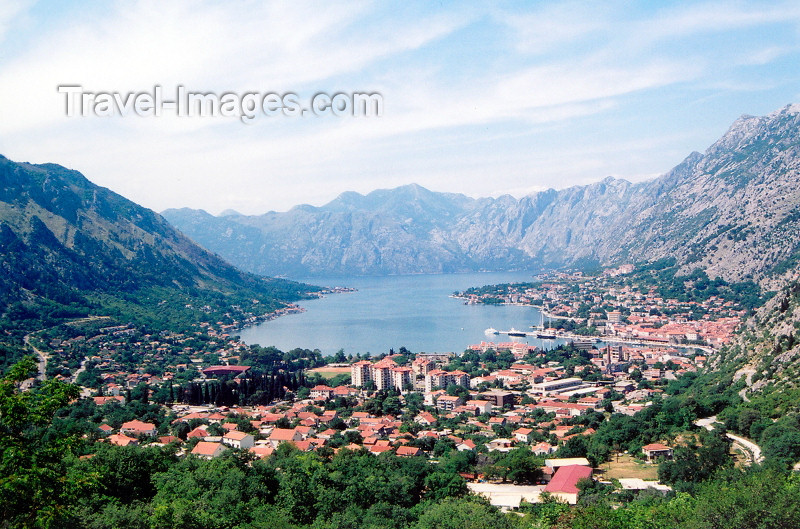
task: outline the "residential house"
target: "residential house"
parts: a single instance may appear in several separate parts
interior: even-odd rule
[[[123,423],[120,429],[120,433],[133,436],[149,436],[154,437],[157,433],[157,427],[153,424],[137,420],[134,420]]]
[[[208,432],[203,426],[199,426],[187,433],[187,439],[196,438],[204,438],[209,436]]]
[[[485,444],[489,450],[496,450],[502,452],[507,452],[511,450],[513,446],[513,442],[511,439],[501,438],[496,438]]]
[[[425,454],[421,449],[417,447],[407,446],[399,446],[396,452],[397,456],[406,457],[421,456]]]
[[[226,445],[239,449],[248,449],[254,446],[254,437],[247,433],[235,430],[231,430],[223,435],[222,442]]]
[[[97,397],[93,397],[93,400],[96,406],[100,407],[110,402],[117,402],[121,405],[125,405],[125,397],[121,396],[99,396]]]
[[[294,429],[274,428],[270,434],[269,441],[273,448],[277,448],[281,444],[285,442],[294,442],[303,440],[302,434]]]
[[[530,428],[519,428],[513,432],[513,433],[517,441],[521,443],[530,443],[532,439],[532,435],[534,430]]]
[[[138,440],[123,434],[113,434],[108,437],[109,442],[114,445],[121,446],[138,445]]]
[[[492,403],[487,400],[468,400],[465,404],[466,406],[475,407],[477,410],[477,414],[488,414],[492,412]]]
[[[191,454],[206,459],[211,459],[217,457],[223,453],[227,448],[221,443],[201,441],[192,449]]]
[[[564,501],[572,505],[576,504],[579,491],[577,485],[580,480],[585,479],[591,479],[592,473],[592,468],[588,466],[578,465],[568,465],[559,467],[555,472],[552,478],[544,490],[553,496]]]
[[[414,420],[415,422],[424,426],[431,426],[435,424],[437,420],[431,413],[423,411],[416,416]]]
[[[659,458],[670,459],[673,457],[673,449],[663,444],[657,443],[652,443],[642,447],[642,451],[644,454],[647,461],[652,463]]]
[[[456,444],[456,449],[459,451],[475,451],[476,445],[472,440],[466,439],[461,442]]]
[[[556,447],[553,446],[546,442],[540,442],[532,448],[532,452],[536,455],[550,455],[556,451]]]
[[[334,389],[326,385],[315,385],[310,391],[310,397],[315,400],[326,400],[330,399],[333,395]]]
[[[107,424],[101,424],[98,428],[101,432],[104,435],[108,435],[112,433],[113,432],[113,428]]]

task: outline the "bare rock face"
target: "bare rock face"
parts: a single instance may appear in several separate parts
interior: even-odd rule
[[[552,189],[518,199],[511,197],[473,199],[460,194],[438,193],[413,185],[361,195],[349,191],[323,207],[298,206],[285,213],[244,216],[233,212],[216,217],[194,210],[167,210],[163,216],[197,242],[246,270],[265,275],[397,274],[526,269],[591,263],[607,265],[675,257],[686,271],[698,267],[729,281],[756,280],[769,287],[779,284],[795,270],[800,254],[800,105],[791,105],[765,117],[741,116],[704,154],[692,153],[678,166],[655,180],[635,184],[614,178],[558,191]]]

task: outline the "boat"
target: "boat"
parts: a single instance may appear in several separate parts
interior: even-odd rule
[[[540,339],[556,339],[556,330],[552,328],[545,329],[544,324],[544,313],[545,312],[541,311],[541,323],[538,327],[531,326],[536,329],[536,337]]]
[[[555,339],[556,337],[556,330],[551,328],[547,329],[545,329],[536,333],[537,338],[542,339]]]
[[[484,331],[486,335],[496,335],[500,334],[498,330],[495,329],[490,327],[491,328],[488,328]]]
[[[519,331],[512,327],[506,334],[511,337],[526,337],[527,333],[523,331]]]

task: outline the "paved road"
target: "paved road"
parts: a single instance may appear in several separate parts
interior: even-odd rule
[[[31,337],[33,333],[29,333],[24,338],[24,343],[31,348],[38,357],[38,373],[35,379],[26,380],[21,384],[22,389],[29,389],[33,384],[34,380],[37,379],[41,381],[45,380],[47,363],[49,355],[35,347],[31,342]],[[108,319],[108,316],[90,316],[85,318],[81,318],[67,323],[69,325],[102,319]],[[73,383],[77,378],[77,377],[85,368],[86,359],[84,359],[79,370],[73,375],[72,379]]]
[[[76,370],[72,375],[70,379],[71,383],[76,383],[79,375],[86,369],[85,365],[86,365],[88,359],[84,358],[81,363],[79,369]]]
[[[728,433],[725,435],[735,443],[744,449],[745,453],[748,453],[752,462],[760,463],[764,460],[761,449],[756,443],[735,434]],[[695,425],[702,427],[710,431],[714,431],[714,424],[717,420],[717,416],[713,416],[695,421]]]
[[[46,368],[48,359],[48,355],[44,352],[40,350],[33,345],[30,340],[31,334],[27,334],[24,338],[24,343],[33,349],[34,353],[38,356],[38,373],[35,378],[39,380],[45,380],[46,372]],[[32,385],[33,379],[26,386],[28,387]]]
[[[729,433],[725,435],[730,439],[742,446],[746,448],[752,456],[752,460],[756,463],[762,463],[764,459],[762,453],[761,449],[758,445],[751,441],[742,437]]]

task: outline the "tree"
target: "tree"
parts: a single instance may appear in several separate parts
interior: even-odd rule
[[[71,453],[80,441],[73,437],[44,436],[43,431],[50,423],[56,411],[79,396],[79,387],[52,379],[46,380],[38,387],[25,391],[20,389],[21,382],[38,371],[35,357],[27,356],[10,368],[8,372],[0,381],[0,515],[9,526],[26,527],[58,525],[69,516],[69,512],[77,497],[95,483],[94,475],[80,476],[67,474],[63,458]]]
[[[347,362],[347,358],[345,355],[344,349],[339,349],[332,360],[336,363],[345,363]]]
[[[659,464],[658,472],[659,480],[665,483],[674,485],[677,490],[693,491],[696,484],[706,480],[719,470],[730,466],[731,462],[729,454],[730,444],[729,440],[717,434],[702,430],[700,438],[701,446],[692,444],[679,446],[674,451],[673,459]]]
[[[455,396],[460,397],[463,399],[469,399],[470,395],[469,389],[463,386],[456,384],[452,384],[447,386],[446,393],[451,396]]]
[[[414,528],[419,529],[511,529],[514,525],[509,518],[490,505],[487,501],[476,497],[467,498],[448,498],[424,511]]]
[[[766,441],[764,444],[764,456],[768,461],[772,461],[784,468],[789,468],[800,460],[800,431],[792,429],[785,428],[776,436],[766,436]]]
[[[402,404],[399,398],[395,396],[389,396],[383,401],[382,410],[384,414],[396,416],[401,414],[402,410]]]
[[[214,422],[209,425],[207,429],[208,434],[214,436],[223,436],[226,432],[224,428],[218,423]]]
[[[465,495],[468,491],[464,479],[455,473],[435,472],[426,477],[424,481],[427,490],[426,495],[426,499],[437,501],[450,497],[456,497]]]
[[[191,431],[189,424],[184,421],[179,421],[181,422],[176,423],[173,429],[173,434],[177,437],[183,440],[186,440],[189,432]]]
[[[363,438],[359,432],[354,430],[349,430],[344,432],[344,437],[348,444],[359,444],[363,443]]]
[[[505,469],[504,474],[505,478],[515,483],[521,483],[532,484],[537,482],[542,476],[541,468],[543,461],[531,451],[527,445],[522,445],[512,450],[496,462],[496,465]]]
[[[233,527],[250,522],[255,512],[264,512],[251,510],[251,506],[270,504],[277,495],[279,483],[275,471],[263,462],[257,461],[248,466],[248,460],[239,458],[234,451],[228,451],[220,457],[208,461],[197,458],[187,458],[172,466],[165,472],[153,475],[157,491],[152,502],[151,526],[155,528],[192,527],[222,528]]]
[[[171,451],[157,447],[147,447],[135,446],[119,447],[111,445],[103,445],[92,458],[85,461],[82,466],[77,466],[80,470],[88,475],[97,475],[101,491],[106,495],[118,499],[121,503],[129,504],[135,501],[146,502],[150,501],[157,491],[151,479],[154,474],[166,471],[175,460],[174,455]]]
[[[563,458],[571,458],[586,457],[589,449],[586,437],[578,435],[570,438],[558,449],[558,457]]]
[[[424,408],[424,397],[421,393],[417,392],[412,392],[405,395],[405,400],[406,406],[409,411],[409,415],[413,417],[421,410]]]
[[[746,529],[766,529],[800,527],[800,482],[797,475],[788,476],[771,470],[752,471],[745,473],[735,470],[729,470],[718,478],[699,487],[696,497],[697,506],[688,513],[689,521],[686,526],[691,528],[712,527]]]

